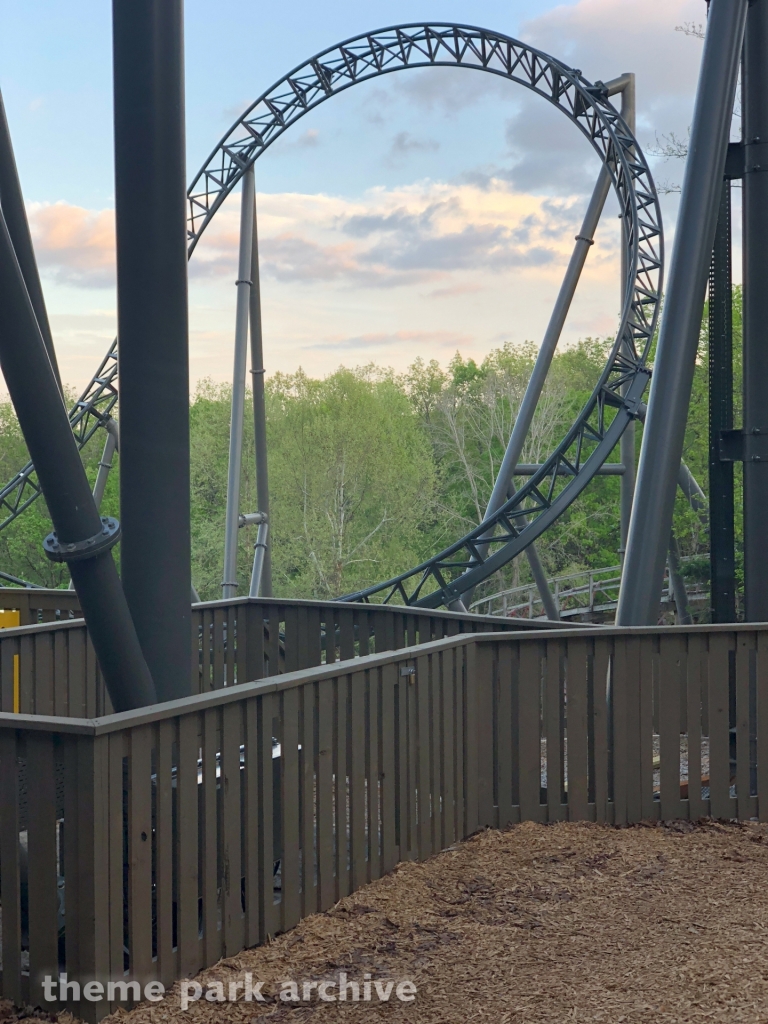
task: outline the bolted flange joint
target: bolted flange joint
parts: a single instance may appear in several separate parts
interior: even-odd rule
[[[55,531],[49,534],[43,541],[44,550],[48,558],[53,561],[66,563],[88,559],[104,553],[112,548],[120,538],[120,526],[118,520],[112,517],[101,516],[102,527],[100,532],[89,538],[80,541],[69,543],[61,543]]]

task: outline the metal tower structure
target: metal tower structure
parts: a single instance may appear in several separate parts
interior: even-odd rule
[[[350,39],[321,53],[293,70],[249,106],[213,151],[188,191],[188,255],[192,252],[213,216],[269,146],[309,111],[350,86],[396,71],[431,66],[466,68],[496,75],[529,89],[560,110],[592,144],[604,167],[590,211],[598,213],[608,187],[613,187],[619,202],[623,241],[622,308],[618,332],[607,363],[585,407],[552,455],[517,492],[509,496],[473,531],[444,551],[399,577],[348,597],[358,600],[394,600],[434,607],[453,603],[533,543],[565,511],[595,475],[637,414],[650,374],[647,359],[658,315],[663,268],[663,245],[658,200],[647,163],[628,124],[610,101],[609,95],[627,88],[628,81],[589,84],[579,72],[527,45],[502,34],[464,25],[418,24],[389,28]],[[114,345],[70,415],[81,447],[110,415],[116,402],[117,353]],[[34,500],[40,490],[30,464],[0,492],[0,507],[7,512],[1,529]],[[250,296],[253,341],[257,290],[250,286],[242,247],[238,290]],[[238,380],[244,378],[243,316],[238,315]],[[556,343],[558,318],[568,306],[568,280],[549,335]],[[590,244],[580,237],[573,257],[577,266]],[[260,375],[259,336],[257,332],[252,371]],[[236,523],[233,501],[229,521]],[[233,419],[233,444],[238,442]]]
[[[185,248],[185,159],[182,0],[113,0],[113,18],[118,326],[120,370],[120,477],[122,525],[121,568],[124,589],[143,650],[162,701],[189,694],[191,557],[189,454],[189,398],[186,253]]]

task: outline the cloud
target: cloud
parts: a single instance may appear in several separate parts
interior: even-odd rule
[[[519,90],[510,82],[496,75],[478,71],[467,74],[467,68],[443,67],[434,67],[394,76],[393,93],[426,112],[436,112],[450,117],[462,110],[493,98],[515,102],[519,95]]]
[[[457,348],[471,346],[474,340],[471,335],[445,331],[414,331],[403,330],[390,333],[371,333],[342,338],[331,338],[322,342],[303,346],[308,350],[328,350],[333,351],[367,349],[388,349],[406,347],[418,352],[419,347],[426,346],[432,349],[436,347],[453,351]]]
[[[62,202],[51,204],[31,204],[28,210],[31,231],[38,261],[42,272],[46,272],[58,282],[88,288],[107,288],[115,285],[115,227],[113,210],[92,211]]]
[[[440,148],[440,144],[436,141],[432,139],[425,139],[423,140],[415,138],[407,131],[402,131],[395,135],[391,145],[390,152],[390,157],[401,157],[406,156],[414,152],[436,151]]]
[[[319,131],[316,129],[308,129],[300,135],[296,141],[296,145],[301,148],[315,148],[319,143]]]
[[[261,194],[258,200],[261,277],[284,283],[334,284],[348,289],[392,289],[432,283],[435,288],[452,289],[451,275],[471,273],[501,273],[513,269],[529,273],[560,267],[567,260],[583,203],[576,197],[539,197],[518,191],[507,179],[489,177],[483,184],[424,182],[392,189],[373,188],[357,200],[319,194]],[[91,211],[61,202],[30,207],[30,218],[36,250],[43,273],[56,282],[88,289],[115,286],[113,210]],[[236,277],[239,223],[239,196],[230,196],[204,235],[189,268],[191,280],[213,282]]]
[[[599,170],[599,158],[581,132],[559,111],[542,102],[540,97],[526,96],[517,111],[506,122],[505,137],[513,162],[511,167],[495,173],[519,191],[553,195],[583,195],[591,192]]]
[[[574,5],[561,4],[524,23],[521,28],[522,38],[583,72],[589,80],[608,80],[628,71],[636,72],[637,79],[638,122],[640,129],[653,139],[653,130],[684,132],[689,122],[702,51],[702,43],[675,30],[676,26],[702,20],[704,12],[700,0],[579,0]]]
[[[447,287],[437,288],[427,293],[427,297],[437,299],[457,297],[468,294],[474,294],[486,290],[482,285],[469,283],[464,284],[460,283],[456,283]]]
[[[490,179],[482,186],[428,182],[392,189],[374,188],[358,200],[322,195],[267,195],[258,197],[261,276],[282,282],[333,283],[350,288],[396,288],[431,282],[448,288],[447,280],[453,273],[480,272],[500,273],[514,268],[528,273],[563,264],[568,257],[583,203],[574,197],[545,198],[519,193],[506,180]],[[234,274],[237,245],[236,204],[229,203],[216,217],[191,263],[191,276],[200,279]]]

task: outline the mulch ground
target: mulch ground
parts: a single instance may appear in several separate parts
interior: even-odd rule
[[[108,1017],[110,1024],[245,1024],[401,1021],[435,1024],[488,1020],[498,1024],[584,1021],[617,1024],[705,1021],[768,1023],[768,828],[757,824],[676,822],[620,829],[589,824],[521,825],[502,832],[487,830],[422,864],[408,863],[264,946],[220,962],[197,979],[212,992],[251,971],[268,1002],[196,1002],[181,1012],[177,987],[161,1002]],[[313,987],[310,1002],[285,1002],[280,995],[283,980],[312,981],[338,982],[340,971],[359,981],[411,980],[417,988],[415,1000],[401,1003],[393,992],[388,1002],[322,1002]]]

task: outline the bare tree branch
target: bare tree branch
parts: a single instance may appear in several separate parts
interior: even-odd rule
[[[681,25],[675,26],[675,31],[680,32],[687,36],[694,37],[703,40],[705,37],[705,27],[702,23],[687,22]]]

